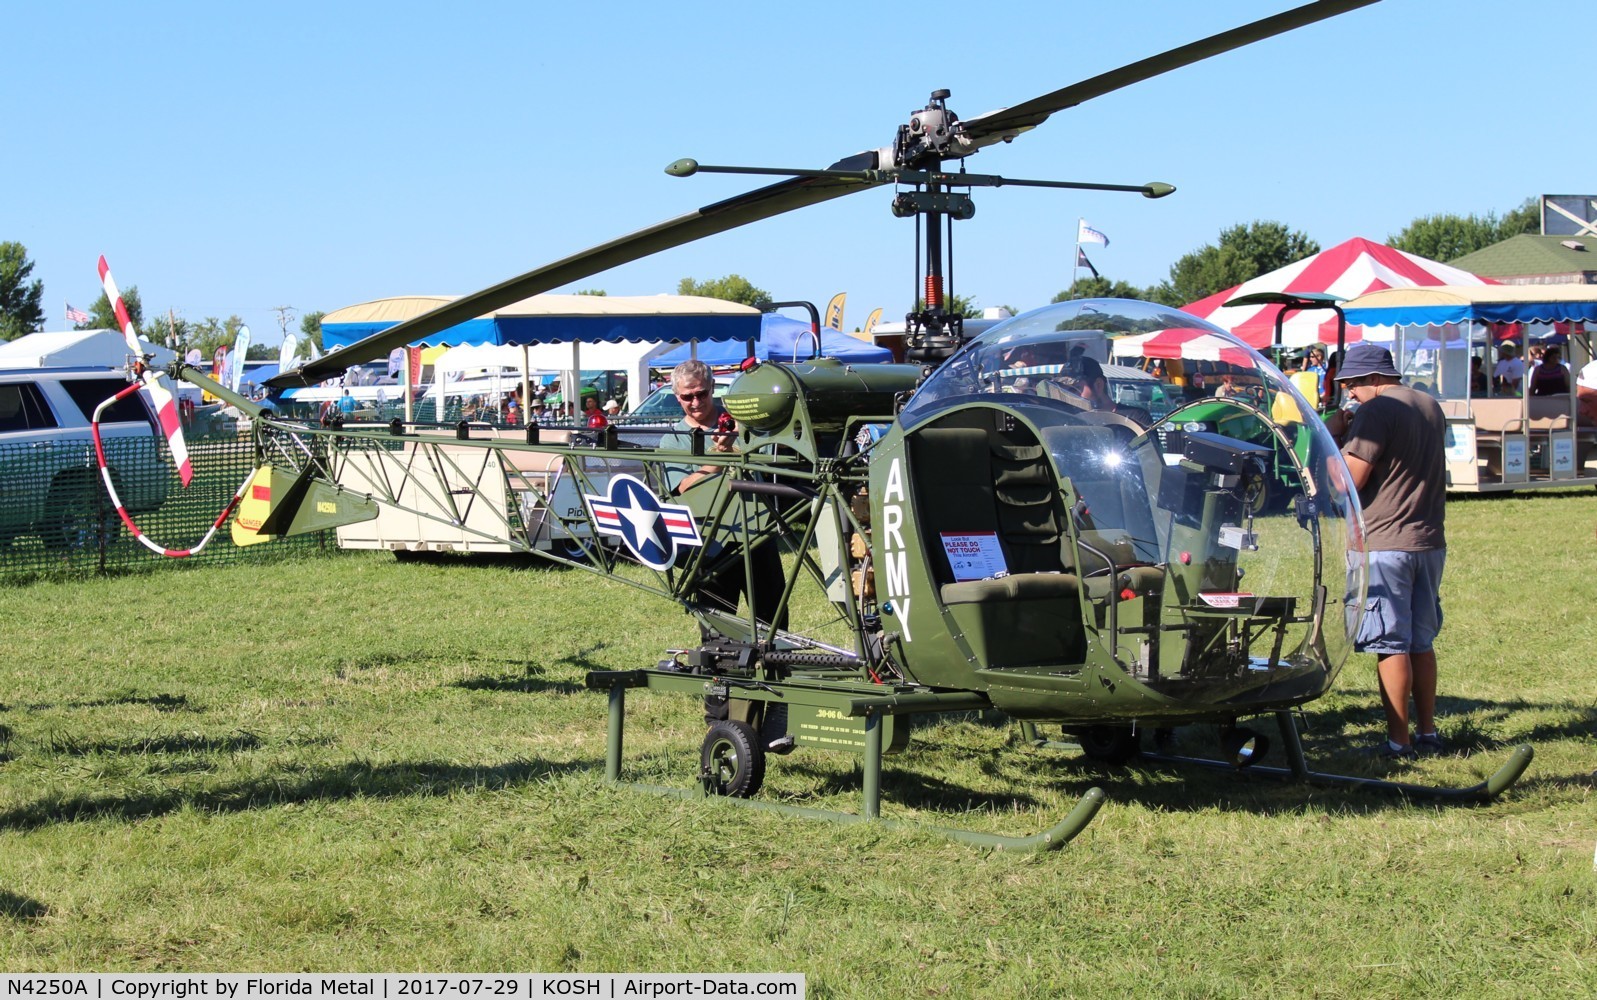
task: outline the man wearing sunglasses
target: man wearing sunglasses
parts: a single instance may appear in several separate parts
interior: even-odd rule
[[[734,425],[719,408],[713,394],[714,380],[708,365],[691,359],[676,366],[671,375],[672,390],[683,408],[684,417],[661,441],[659,447],[690,451],[695,430],[706,433],[706,452],[734,454]],[[784,578],[778,547],[768,539],[752,547],[755,616],[761,621],[786,629],[787,613],[777,614]],[[700,589],[699,601],[735,613],[740,595],[748,592],[741,559],[737,559]],[[665,481],[674,497],[697,487],[714,489],[726,470],[714,464],[692,465],[672,463],[664,467]],[[712,542],[706,558],[715,558],[721,546]]]
[[[733,453],[733,435],[728,428],[721,427],[721,414],[714,396],[713,376],[708,366],[702,361],[690,360],[682,363],[673,370],[671,380],[673,392],[682,407],[684,416],[661,441],[660,447],[690,451],[693,432],[698,430],[707,433],[706,449],[722,453]],[[713,465],[690,466],[670,465],[666,467],[666,479],[673,495],[679,495],[687,489],[721,473],[720,467]]]

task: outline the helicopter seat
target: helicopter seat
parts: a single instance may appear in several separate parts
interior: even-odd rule
[[[1045,454],[1039,445],[1014,444],[983,428],[949,427],[926,429],[911,437],[916,473],[916,494],[922,534],[942,602],[984,666],[1000,668],[1079,659],[1084,645],[1080,607],[1080,579],[1063,564],[1057,493]],[[1005,564],[1004,570],[982,579],[958,580],[942,543],[942,535],[995,535]]]
[[[1085,581],[1088,595],[1098,600],[1128,592],[1144,597],[1162,591],[1165,575],[1149,548],[1156,534],[1140,469],[1134,465],[1105,466],[1102,456],[1116,451],[1116,435],[1113,427],[1084,425],[1048,428],[1044,433],[1049,448],[1077,496],[1074,511],[1079,557],[1071,555],[1068,539],[1063,544],[1068,559]],[[1148,540],[1139,547],[1138,538]]]

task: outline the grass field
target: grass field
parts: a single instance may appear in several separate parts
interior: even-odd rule
[[[668,800],[604,785],[604,698],[581,687],[587,669],[645,665],[694,634],[689,619],[643,595],[582,573],[479,563],[403,564],[375,555],[179,570],[0,590],[0,971],[325,970],[804,971],[811,997],[1116,996],[1583,996],[1597,989],[1597,707],[1592,673],[1597,501],[1586,491],[1453,502],[1441,656],[1443,731],[1463,752],[1399,768],[1411,781],[1473,783],[1528,740],[1538,755],[1522,784],[1490,807],[1430,807],[1356,792],[1298,788],[1242,776],[1099,766],[1021,744],[1014,726],[975,716],[924,728],[884,777],[884,814],[1009,833],[1032,833],[1057,820],[1088,786],[1102,784],[1109,802],[1083,835],[1056,855],[1010,856],[954,845],[928,833],[795,820],[713,802]],[[1356,773],[1384,773],[1360,752],[1382,732],[1370,657],[1355,657],[1332,695],[1310,706],[1306,745],[1316,761]],[[637,693],[629,700],[629,774],[658,783],[689,785],[704,724],[690,700]],[[819,807],[857,808],[855,759],[804,750],[775,762],[763,796]],[[1210,736],[1192,729],[1182,739],[1201,750]]]

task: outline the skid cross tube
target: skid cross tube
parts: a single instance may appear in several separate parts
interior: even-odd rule
[[[972,696],[960,692],[951,696],[929,693],[891,697],[857,699],[848,703],[851,715],[865,717],[861,812],[856,814],[740,798],[725,798],[728,803],[800,818],[824,820],[844,824],[871,822],[896,830],[933,832],[959,843],[1001,851],[1040,852],[1060,849],[1088,825],[1104,802],[1104,792],[1098,787],[1090,788],[1060,822],[1036,835],[1017,837],[883,818],[880,809],[884,717],[888,715],[913,711],[954,711],[970,709]],[[685,692],[720,679],[705,675],[686,675],[648,670],[590,672],[587,677],[588,688],[608,691],[606,778],[611,784],[681,798],[715,798],[703,784],[690,790],[622,781],[627,688],[652,688]],[[775,681],[754,687],[734,686],[737,696],[754,700],[781,701],[785,684]],[[839,695],[846,698],[846,691],[833,689]]]

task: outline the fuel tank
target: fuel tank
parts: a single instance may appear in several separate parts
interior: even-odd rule
[[[822,358],[800,363],[765,362],[738,377],[721,400],[728,414],[741,424],[766,434],[782,428],[800,412],[800,398],[814,431],[840,431],[848,418],[862,416],[888,416],[894,412],[896,395],[913,390],[922,375],[921,366],[904,364],[847,364],[836,359]]]

